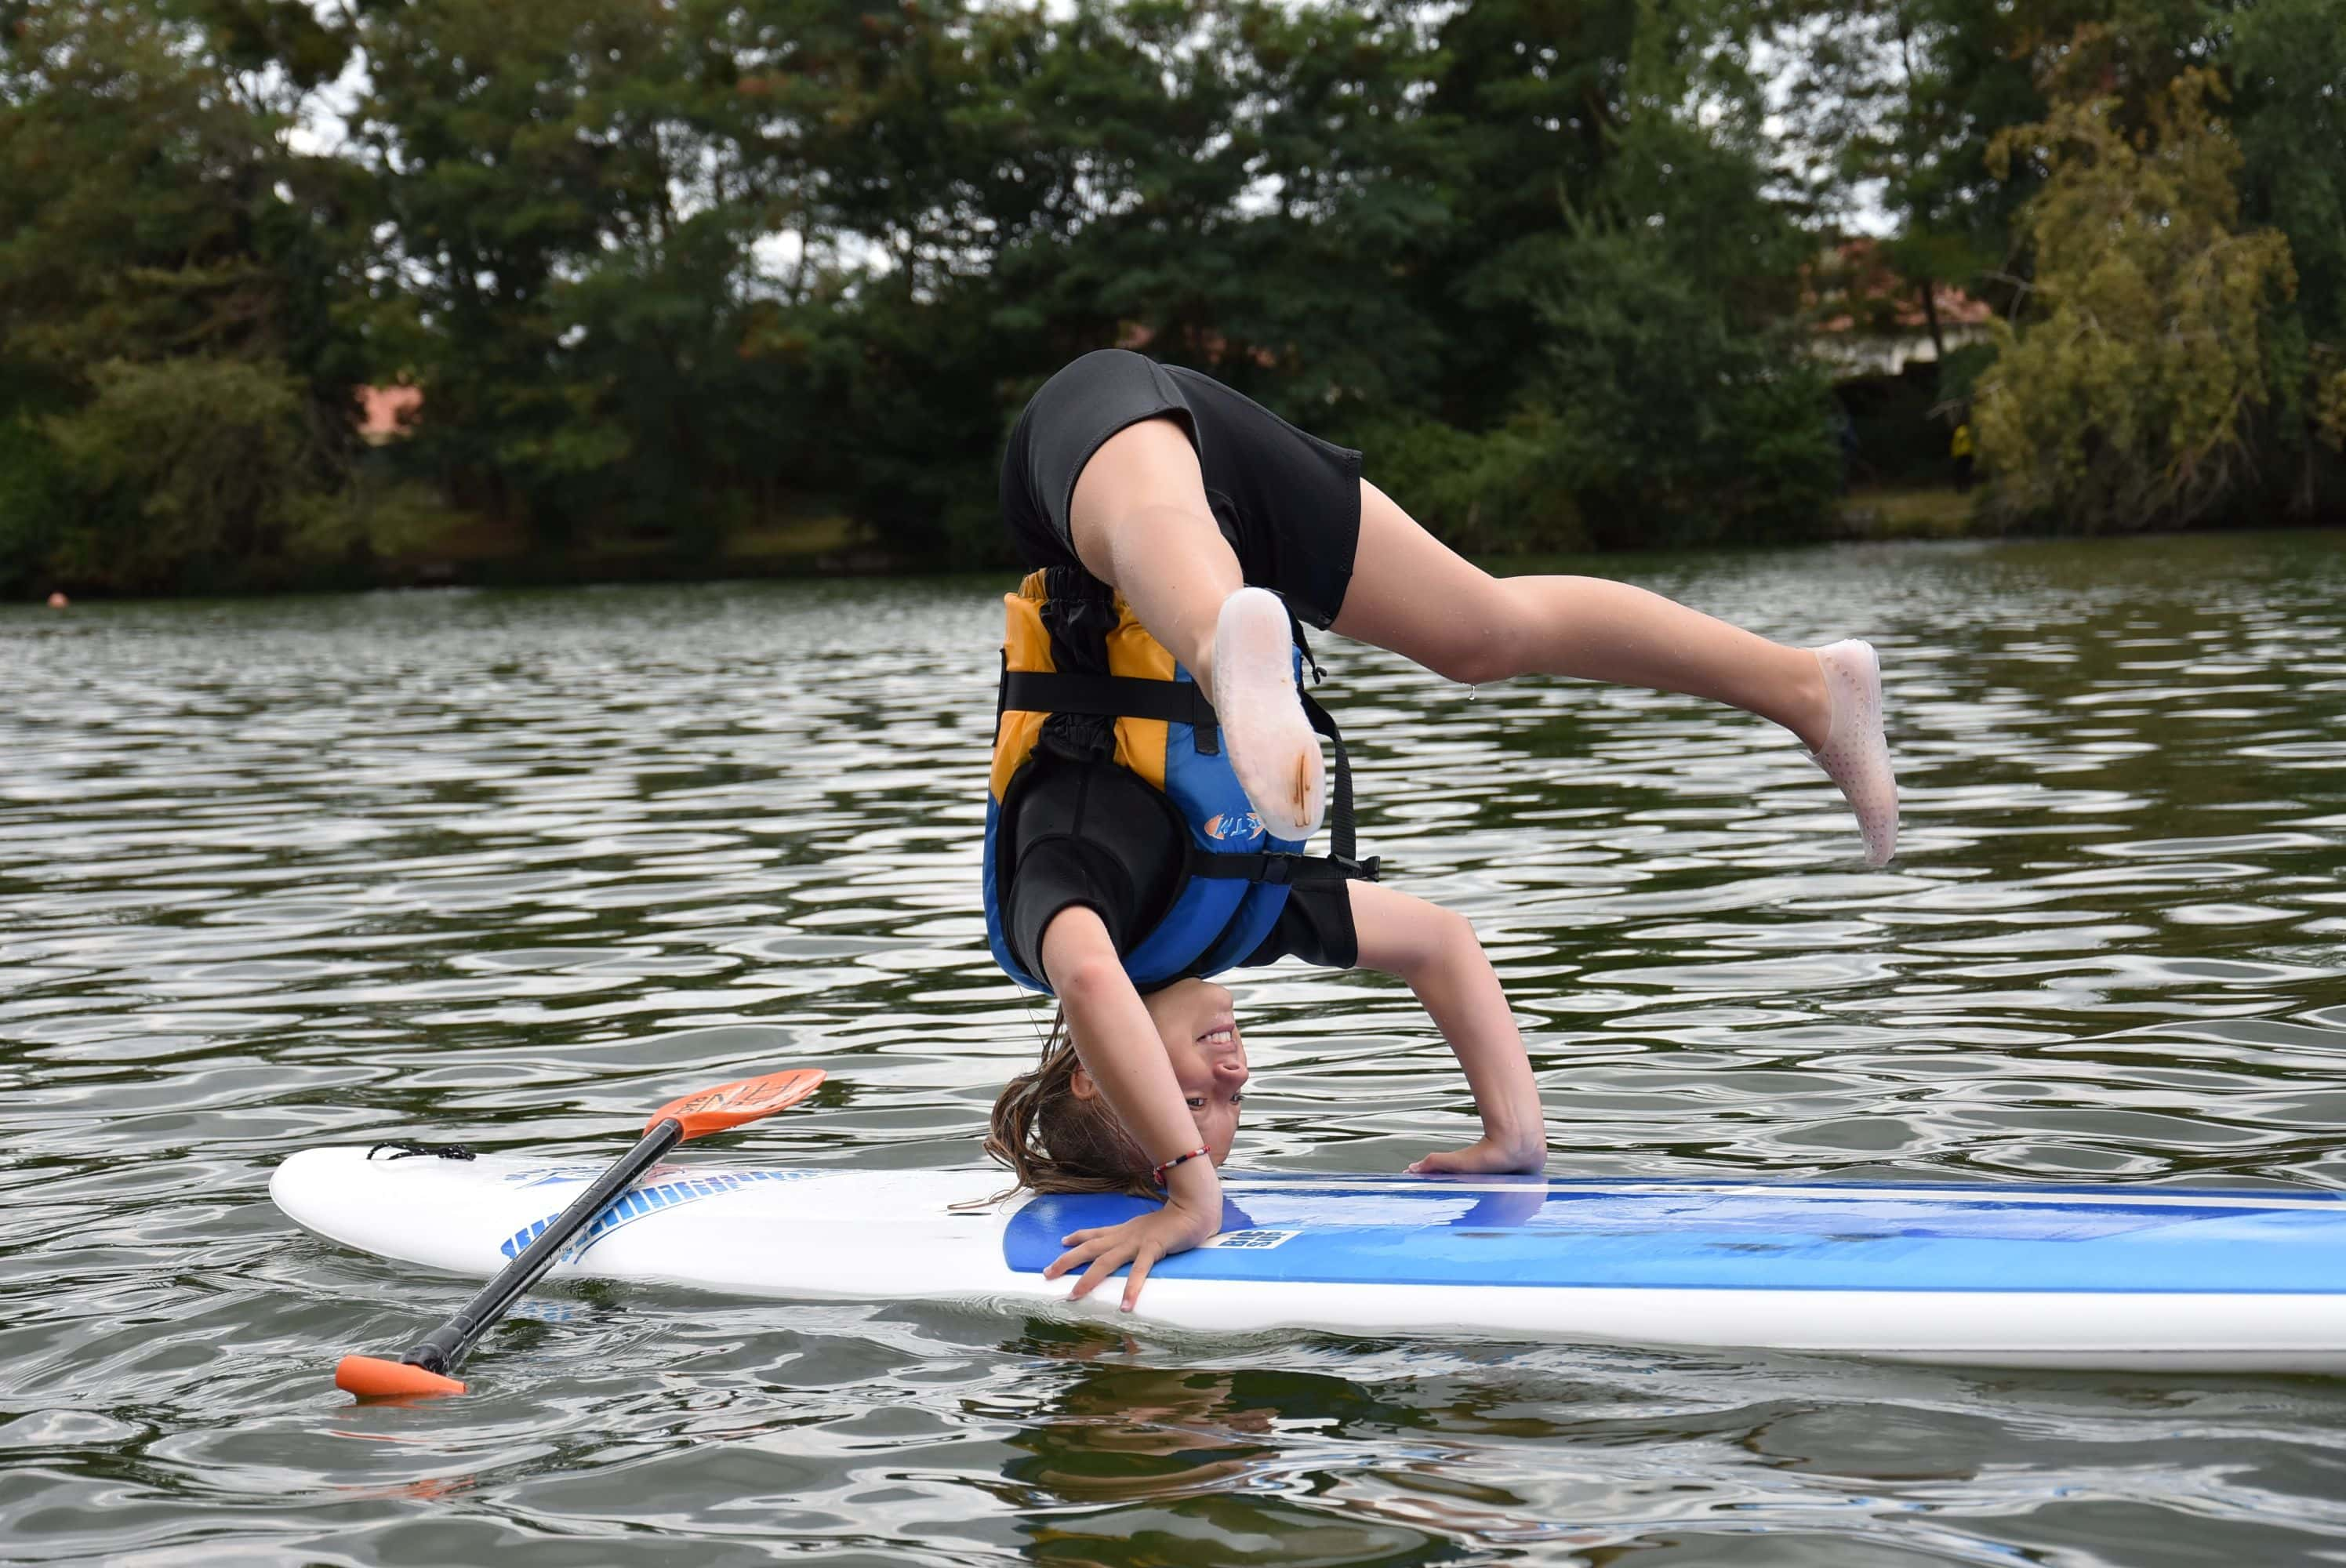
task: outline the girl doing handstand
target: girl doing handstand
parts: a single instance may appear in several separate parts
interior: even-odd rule
[[[1898,830],[1897,792],[1882,736],[1878,662],[1862,641],[1810,649],[1780,645],[1641,589],[1585,575],[1490,576],[1448,550],[1360,473],[1361,455],[1300,431],[1211,378],[1121,350],[1078,358],[1040,389],[1013,431],[1001,475],[1005,523],[1031,575],[1012,596],[988,816],[984,896],[992,948],[1008,973],[1060,999],[1063,1019],[1039,1068],[1013,1081],[996,1104],[987,1149],[1037,1191],[1162,1189],[1164,1207],[1117,1226],[1072,1233],[1048,1278],[1082,1268],[1076,1298],[1129,1265],[1122,1305],[1130,1309],[1156,1261],[1210,1238],[1223,1209],[1216,1169],[1231,1148],[1249,1068],[1228,993],[1208,975],[1285,956],[1386,972],[1409,984],[1461,1062],[1484,1131],[1469,1146],[1425,1155],[1412,1172],[1536,1172],[1546,1157],[1542,1106],[1523,1044],[1492,968],[1464,918],[1375,882],[1373,863],[1352,860],[1348,784],[1339,739],[1335,858],[1301,854],[1325,810],[1328,778],[1313,721],[1325,719],[1299,687],[1300,622],[1377,645],[1469,686],[1538,672],[1706,697],[1773,721],[1795,734],[1853,805],[1870,864],[1889,860]]]

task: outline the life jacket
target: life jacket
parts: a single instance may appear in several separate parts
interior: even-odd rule
[[[1292,883],[1311,880],[1376,879],[1377,861],[1355,860],[1349,763],[1338,728],[1300,685],[1308,649],[1299,638],[1294,657],[1300,697],[1313,728],[1334,743],[1335,785],[1330,813],[1333,856],[1308,857],[1304,842],[1269,836],[1223,751],[1217,718],[1186,668],[1140,624],[1120,595],[1077,568],[1038,569],[1005,597],[1006,623],[985,828],[984,904],[990,948],[1005,972],[1030,990],[1050,991],[1013,955],[1005,929],[1009,855],[1002,833],[1022,784],[1052,761],[1113,762],[1166,798],[1188,831],[1188,860],[1162,918],[1130,945],[1122,963],[1137,987],[1146,992],[1184,976],[1213,974],[1239,963],[1261,945],[1279,919]]]

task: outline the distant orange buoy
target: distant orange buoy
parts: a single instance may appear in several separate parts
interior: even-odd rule
[[[68,606],[69,600],[63,592],[54,591],[47,596],[47,606],[54,609],[62,609]]]

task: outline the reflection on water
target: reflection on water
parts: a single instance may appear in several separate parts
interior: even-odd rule
[[[617,1151],[645,1110],[692,1085],[791,1063],[831,1071],[822,1100],[737,1139],[740,1156],[876,1167],[970,1166],[994,1089],[1034,1051],[1038,1015],[990,969],[974,895],[1000,584],[964,580],[95,606],[0,615],[0,1559],[53,1562],[671,1563],[876,1562],[1784,1563],[2285,1562],[2346,1551],[2346,1394],[2325,1381],[1985,1373],[1623,1349],[1123,1335],[938,1306],[749,1304],[640,1289],[576,1288],[539,1298],[484,1348],[474,1396],[448,1406],[352,1409],[325,1380],[336,1354],[402,1344],[462,1292],[291,1235],[262,1193],[275,1159],[303,1144],[410,1135],[586,1156]],[[1867,871],[1844,813],[1790,738],[1688,699],[1537,680],[1464,692],[1372,648],[1323,650],[1362,779],[1363,837],[1404,887],[1469,911],[1500,966],[1541,1071],[1559,1175],[1872,1174],[2341,1185],[2346,1112],[2346,540],[2311,535],[1672,556],[1627,563],[1637,580],[1786,639],[1868,634],[1883,648],[1910,815],[1902,859]],[[1423,1016],[1392,982],[1286,965],[1239,984],[1256,1067],[1240,1158],[1270,1169],[1391,1169],[1470,1125],[1471,1107]]]

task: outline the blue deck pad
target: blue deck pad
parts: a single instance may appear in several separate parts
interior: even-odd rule
[[[1540,1178],[1326,1178],[1228,1177],[1222,1234],[1206,1247],[1161,1261],[1159,1278],[1313,1283],[1644,1288],[2346,1295],[2346,1202],[2331,1195],[2136,1187],[1801,1186],[1568,1182]],[[1115,1225],[1157,1207],[1152,1201],[1113,1195],[1051,1195],[1032,1199],[1014,1216],[1004,1238],[1010,1268],[1036,1273],[1065,1250],[1060,1238],[1073,1230]]]

